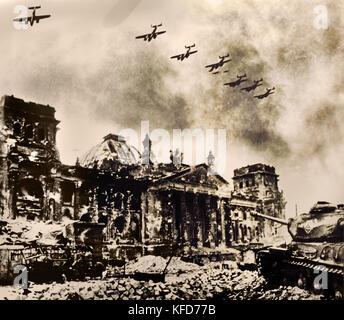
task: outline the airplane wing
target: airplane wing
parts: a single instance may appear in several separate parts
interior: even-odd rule
[[[134,37],[137,39],[142,39],[146,40],[149,35],[150,34],[147,34],[138,36]]]
[[[210,68],[209,72],[211,72],[216,69],[218,68],[218,64],[217,63],[215,64],[211,64],[204,67],[206,68]]]
[[[166,33],[166,31],[160,31],[158,32],[154,33],[157,35],[158,35]]]
[[[51,15],[39,15],[41,16],[36,16],[35,19],[37,22],[42,19],[45,19],[51,17]]]
[[[173,59],[177,59],[179,60],[183,57],[181,55],[176,55],[169,58]]]
[[[16,18],[12,20],[18,22],[23,22],[27,23],[29,19],[29,17],[23,17],[21,18]]]

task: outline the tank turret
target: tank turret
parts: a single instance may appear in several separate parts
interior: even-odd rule
[[[290,218],[288,221],[283,219],[278,218],[262,214],[256,213],[253,215],[279,223],[284,225],[288,225],[288,231],[294,241],[319,242],[344,242],[344,205],[342,204],[337,206],[325,201],[319,201],[310,209],[309,213],[305,213],[295,218]]]
[[[294,241],[319,242],[344,242],[344,211],[342,206],[337,206],[324,201],[320,201],[311,208],[310,213],[305,213],[294,219],[290,219],[288,226],[288,230]]]

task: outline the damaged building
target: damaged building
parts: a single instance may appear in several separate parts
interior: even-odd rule
[[[193,166],[183,164],[181,156],[170,163],[154,163],[150,162],[151,144],[148,135],[143,142],[144,148],[142,154],[134,148],[127,145],[123,138],[114,134],[109,134],[98,144],[77,160],[74,166],[62,164],[56,146],[56,134],[59,121],[55,119],[55,110],[52,106],[26,102],[12,96],[3,96],[0,103],[0,120],[1,124],[0,141],[0,176],[0,214],[2,219],[14,219],[21,217],[30,220],[60,223],[67,219],[101,223],[105,224],[103,239],[117,248],[117,254],[124,253],[129,256],[140,254],[161,254],[171,249],[171,244],[177,244],[183,248],[192,248],[196,250],[222,250],[244,244],[257,243],[269,232],[273,232],[273,226],[254,214],[259,213],[282,218],[284,205],[283,195],[278,188],[278,176],[273,167],[262,164],[258,164],[235,170],[233,179],[234,191],[229,182],[219,175],[209,174],[213,161]]]

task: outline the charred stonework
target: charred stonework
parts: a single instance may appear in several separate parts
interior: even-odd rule
[[[0,213],[3,218],[15,219],[19,217],[29,220],[57,223],[70,220],[104,225],[103,240],[108,246],[109,254],[116,257],[127,256],[128,258],[147,254],[158,254],[166,256],[171,254],[172,245],[177,245],[185,252],[225,252],[227,248],[245,244],[258,243],[264,235],[266,222],[254,214],[258,212],[274,216],[283,217],[283,195],[278,189],[278,177],[273,167],[259,164],[235,170],[234,175],[234,191],[231,191],[229,182],[219,175],[209,173],[209,164],[190,166],[182,163],[182,155],[177,163],[171,159],[171,163],[155,163],[150,153],[152,143],[147,135],[144,140],[144,151],[142,155],[133,147],[128,145],[122,136],[111,134],[105,136],[102,141],[77,160],[74,166],[65,165],[60,162],[56,144],[56,132],[59,121],[55,119],[55,109],[51,107],[24,101],[11,96],[3,96],[0,106],[1,136],[0,173]]]
[[[44,196],[44,190],[49,185],[53,184],[50,178],[50,172],[59,162],[59,157],[56,148],[56,134],[58,121],[54,117],[55,110],[51,107],[33,103],[31,102],[27,103],[12,96],[4,96],[0,102],[1,144],[1,173],[2,177],[1,194],[6,196],[1,196],[1,211],[4,216],[15,218],[16,216],[25,215],[30,219],[36,217],[43,218],[43,213],[48,205]]]
[[[234,187],[232,194],[233,199],[249,201],[256,203],[257,209],[258,212],[266,215],[282,219],[285,218],[284,214],[284,210],[286,203],[284,199],[283,191],[280,191],[278,185],[278,175],[277,175],[274,167],[260,163],[258,164],[251,165],[234,170],[234,175],[233,179]],[[255,233],[260,234],[265,233],[266,236],[276,233],[275,223],[257,219],[259,223],[255,227]]]

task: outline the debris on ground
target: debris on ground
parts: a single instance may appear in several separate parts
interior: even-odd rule
[[[238,269],[228,269],[216,268],[217,264],[210,264],[205,267],[199,267],[192,270],[190,265],[176,259],[171,270],[175,270],[179,262],[181,268],[191,269],[181,275],[169,274],[166,278],[166,282],[139,281],[129,278],[114,278],[90,280],[80,282],[74,281],[41,285],[31,284],[28,291],[21,290],[10,287],[0,287],[0,299],[17,300],[21,299],[36,300],[150,300],[186,300],[195,299],[202,300],[209,299],[232,300],[321,300],[322,295],[316,295],[296,287],[282,286],[274,289],[266,290],[266,280],[255,271],[242,271]],[[132,264],[141,270],[160,269],[166,266],[166,259],[155,257],[153,261],[154,267],[148,262],[148,258],[142,258]]]

